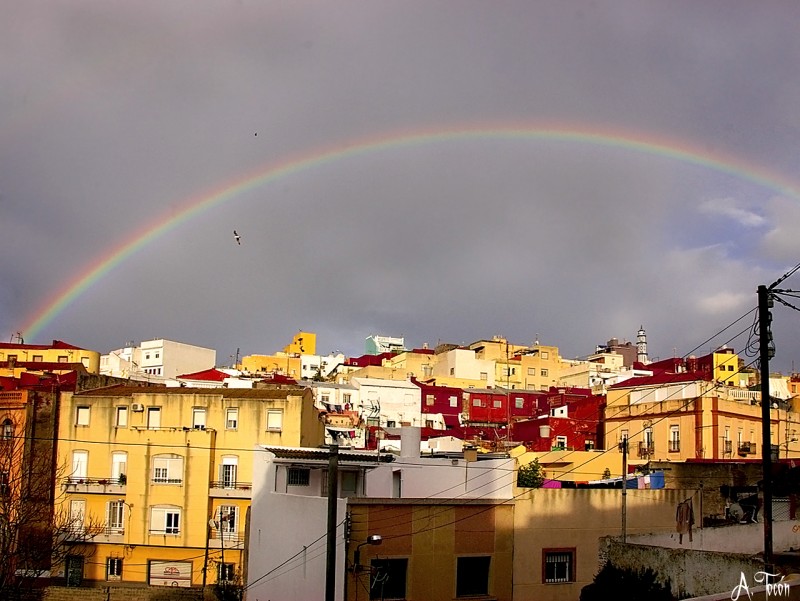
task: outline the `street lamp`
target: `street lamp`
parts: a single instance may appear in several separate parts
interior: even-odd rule
[[[368,536],[366,540],[358,545],[355,551],[354,556],[354,560],[353,571],[356,572],[361,570],[360,562],[360,548],[365,545],[371,545],[376,546],[382,544],[382,536],[378,534],[374,534],[369,536]]]
[[[355,581],[355,599],[358,601],[358,593],[359,579],[358,575],[362,567],[360,564],[360,550],[363,545],[372,545],[374,546],[382,544],[382,536],[378,534],[368,535],[365,541],[358,545],[354,553],[354,562],[352,569]]]

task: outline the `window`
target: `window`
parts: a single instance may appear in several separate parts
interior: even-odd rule
[[[392,420],[387,420],[386,427],[388,428],[392,428],[396,427],[396,421]]]
[[[33,355],[33,362],[43,362],[43,356],[41,355]]]
[[[150,407],[147,413],[147,429],[156,429],[160,428],[160,408],[156,408]]]
[[[449,400],[450,407],[457,407],[458,405],[458,400],[457,396],[451,396],[450,395]]]
[[[486,381],[488,378],[488,373],[486,372],[480,372],[480,380]]]
[[[125,506],[123,501],[112,501],[107,503],[106,510],[106,533],[113,534],[120,534],[124,533],[124,514]]]
[[[72,472],[70,477],[73,481],[87,478],[88,458],[88,451],[77,450],[72,452]]]
[[[545,351],[542,351],[541,354],[541,359],[544,360],[548,360],[549,358],[549,352]]]
[[[472,405],[475,407],[480,407],[482,406],[482,402],[480,398],[475,398],[473,401]]]
[[[309,486],[310,476],[310,470],[303,468],[288,468],[287,479],[287,486]]]
[[[371,559],[371,565],[370,600],[399,599],[406,599],[406,593],[407,567],[408,562],[408,558],[395,558],[391,559]]]
[[[68,363],[68,356],[58,356],[58,358],[57,362],[60,363]]]
[[[456,597],[471,596],[488,595],[489,589],[489,580],[490,562],[491,558],[488,556],[480,556],[476,557],[457,557],[456,593]]]
[[[544,583],[558,583],[571,582],[575,581],[574,567],[575,563],[575,549],[543,549],[543,579]]]
[[[339,496],[343,498],[357,496],[358,490],[357,491],[358,483],[358,473],[354,471],[342,471],[340,477]]]
[[[502,401],[500,400],[494,400],[493,403],[493,407],[496,408],[501,408],[502,406]]]
[[[232,563],[217,563],[217,582],[229,582],[233,581],[234,577],[234,571],[235,565]]]
[[[585,440],[584,447],[585,451],[590,451],[594,449],[594,444],[595,444],[593,440]]]
[[[434,395],[432,394],[427,394],[426,397],[426,404],[427,406],[431,406],[434,405]]]
[[[153,473],[152,482],[162,484],[182,484],[183,458],[180,456],[172,454],[165,454],[163,455],[156,455],[153,460]]]
[[[204,430],[206,426],[206,410],[203,408],[194,408],[192,412],[192,427],[195,429],[199,429]]]
[[[326,404],[327,404],[330,402],[330,398],[329,394],[322,394],[321,397],[321,403]]]
[[[282,429],[282,422],[283,412],[280,408],[275,410],[267,410],[267,430],[270,431],[280,432]]]
[[[531,376],[535,376],[536,374],[536,369],[532,367],[529,367],[527,371],[528,375]]]
[[[127,452],[112,452],[111,459],[112,457],[111,476],[112,480],[121,484],[121,480],[126,478],[127,470]]]
[[[434,420],[430,420],[426,419],[425,422],[425,427],[433,429],[435,427],[435,423]]]
[[[234,456],[222,456],[222,463],[220,467],[220,476],[221,484],[223,488],[231,489],[236,488],[237,480],[238,457]]]
[[[516,396],[515,401],[515,408],[518,409],[523,409],[524,407],[524,399]]]
[[[160,353],[156,352],[155,355],[155,357],[156,359],[160,358]]]
[[[74,534],[82,534],[84,531],[84,520],[86,513],[86,500],[70,500],[70,520],[68,530]]]
[[[151,523],[150,534],[163,534],[176,535],[180,533],[180,526],[181,512],[180,508],[171,506],[157,506],[152,508],[151,513]]]
[[[14,427],[13,423],[9,417],[3,421],[2,428],[2,433],[1,435],[3,440],[11,440],[14,436]]]
[[[226,421],[225,428],[228,430],[237,430],[238,426],[238,408],[228,408],[226,411]]]
[[[76,426],[88,426],[90,418],[90,407],[77,407],[76,418]]]
[[[453,376],[455,375],[455,369],[456,368],[452,367],[450,369],[450,375]]]
[[[563,436],[559,435],[561,436],[556,436],[556,439],[554,449],[556,449],[565,450],[567,446],[567,436]]]
[[[669,448],[669,452],[680,452],[680,433],[678,425],[671,425],[670,428]]]
[[[231,505],[224,505],[217,508],[215,519],[217,520],[218,528],[216,535],[224,540],[235,540],[237,536],[238,522],[238,507]]]
[[[116,408],[116,427],[127,427],[128,423],[128,406],[121,406]]]
[[[549,374],[549,370],[544,368],[543,367],[540,371],[541,376],[543,377],[547,377]]]
[[[9,472],[6,470],[0,472],[0,496],[9,494],[10,490],[10,481]]]
[[[106,576],[107,580],[122,580],[122,573],[123,559],[118,557],[108,557],[106,564]]]
[[[347,393],[343,394],[343,401],[345,404],[349,404],[351,401],[351,395],[350,393]]]
[[[151,354],[147,353],[146,352],[145,359],[150,359],[150,355]]]

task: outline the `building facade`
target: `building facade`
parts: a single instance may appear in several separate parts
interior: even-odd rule
[[[197,389],[181,388],[137,389],[119,387],[66,395],[61,404],[58,459],[68,472],[58,484],[63,494],[62,506],[88,529],[100,525],[101,533],[93,538],[93,561],[80,566],[82,579],[97,582],[120,582],[142,585],[187,587],[235,580],[242,576],[246,513],[251,499],[253,447],[258,444],[315,445],[323,442],[324,433],[309,390],[297,387],[254,389]]]

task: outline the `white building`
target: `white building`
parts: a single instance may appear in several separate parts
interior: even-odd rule
[[[137,347],[131,343],[125,347],[101,356],[100,365],[100,374],[138,380],[149,380],[162,381],[175,378],[180,375],[197,372],[213,368],[216,363],[216,350],[163,339],[155,339],[141,342]]]
[[[327,554],[327,478],[329,466],[328,449],[309,449],[258,447],[254,453],[253,493],[250,519],[247,587],[249,599],[280,599],[284,601],[304,601],[324,598]],[[438,458],[400,457],[372,452],[340,450],[338,462],[338,498],[336,517],[336,601],[343,601],[345,566],[345,540],[348,511],[346,498],[361,497],[387,498],[494,499],[512,499],[515,473],[513,458],[493,459],[469,462],[461,458]],[[419,446],[419,432],[415,437]]]
[[[589,388],[596,394],[606,394],[608,387],[622,382],[630,378],[653,375],[653,371],[639,370],[625,366],[623,355],[616,353],[598,353],[588,357],[587,361],[575,361],[570,365],[563,368],[560,373],[557,385],[568,387]]]
[[[301,364],[300,380],[310,380],[320,375],[324,378],[329,377],[339,366],[344,364],[346,360],[345,354],[340,353],[336,354],[332,353],[326,356],[300,354]]]
[[[419,387],[407,380],[393,380],[373,378],[352,377],[350,383],[358,390],[357,409],[368,426],[394,427],[409,426],[424,426],[421,409],[421,391]]]
[[[478,380],[485,381],[485,388],[493,388],[495,384],[495,361],[488,359],[478,359],[475,350],[462,348],[456,348],[437,355],[437,361],[432,367],[432,377],[450,377],[462,379]]]

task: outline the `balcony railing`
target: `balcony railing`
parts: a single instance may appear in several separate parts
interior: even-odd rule
[[[730,456],[732,453],[732,441],[728,440],[723,440],[723,451],[724,455]]]
[[[225,548],[242,548],[245,538],[243,533],[233,532],[219,532],[212,529],[209,541],[209,548],[220,548],[224,545]]]
[[[651,443],[641,442],[640,441],[638,449],[638,458],[648,458],[654,454],[654,443],[650,442]]]
[[[738,451],[739,455],[743,455],[754,454],[757,452],[757,444],[753,442],[744,442],[739,444]]]
[[[62,479],[62,485],[68,492],[100,493],[119,494],[124,493],[126,489],[127,479],[125,475],[117,477],[107,477],[101,478],[79,477],[72,476]]]
[[[248,482],[242,482],[238,481],[234,482],[226,481],[212,481],[209,485],[209,492],[210,496],[215,497],[234,498],[247,499],[251,497],[252,489],[252,484]]]

